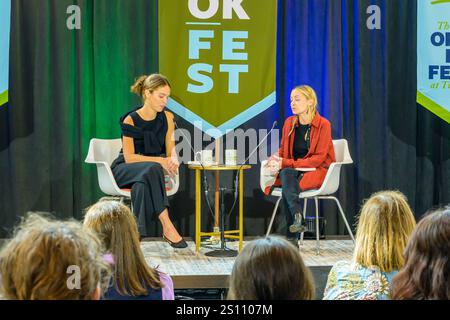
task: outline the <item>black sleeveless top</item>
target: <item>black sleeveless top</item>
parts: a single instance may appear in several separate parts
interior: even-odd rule
[[[122,136],[131,137],[134,141],[134,145],[135,153],[146,156],[161,157],[165,157],[166,149],[165,140],[168,129],[167,117],[164,112],[158,112],[154,120],[147,121],[142,119],[136,111],[140,108],[138,108],[123,115],[120,119],[120,123],[122,131]],[[124,162],[123,151],[121,150],[118,158],[112,163],[111,168],[118,164]],[[134,125],[125,124],[124,121],[128,114],[132,118]]]
[[[133,110],[130,114],[135,127],[141,131],[141,134],[135,135],[131,132],[127,132],[131,128],[122,128],[122,134],[126,136],[130,136],[134,138],[134,143],[135,153],[146,156],[165,156],[166,150],[165,140],[168,128],[167,119],[164,112],[158,112],[154,120],[147,121],[141,118],[137,112]]]
[[[295,160],[300,159],[305,157],[308,152],[309,148],[310,132],[310,125],[304,125],[300,124],[295,128],[295,132],[293,148],[293,156]]]

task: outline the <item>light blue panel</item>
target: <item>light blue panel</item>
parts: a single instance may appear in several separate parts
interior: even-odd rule
[[[8,84],[9,62],[9,51],[10,29],[11,0],[0,0],[0,94],[8,90]]]
[[[417,43],[421,45],[417,45],[417,90],[424,95],[442,107],[450,111],[450,88],[444,88],[445,80],[449,86],[450,81],[445,79],[441,80],[440,77],[441,70],[439,68],[437,74],[434,79],[429,79],[429,69],[430,65],[445,66],[450,66],[446,58],[448,48],[445,42],[440,46],[433,45],[431,41],[431,36],[436,32],[442,33],[444,37],[449,30],[445,30],[446,26],[440,22],[446,22],[450,25],[450,3],[446,2],[440,3],[434,3],[430,1],[419,0],[417,3]],[[439,88],[433,88],[430,86],[438,84]]]

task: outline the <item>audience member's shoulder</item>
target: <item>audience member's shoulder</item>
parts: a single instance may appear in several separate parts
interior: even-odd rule
[[[171,283],[173,282],[171,276],[163,272],[158,270],[159,275],[160,279],[163,283]]]

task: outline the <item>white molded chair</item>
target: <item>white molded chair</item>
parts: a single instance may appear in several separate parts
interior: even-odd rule
[[[316,232],[316,251],[318,255],[320,252],[319,223],[318,199],[331,199],[335,201],[349,233],[353,241],[355,241],[353,234],[339,201],[336,197],[332,196],[339,188],[340,174],[341,166],[345,164],[352,164],[353,162],[349,152],[347,140],[343,139],[339,140],[333,140],[333,144],[336,158],[336,162],[331,163],[321,187],[318,189],[308,190],[300,193],[298,197],[304,199],[303,217],[305,217],[307,206],[307,200],[313,198],[315,202],[316,216],[315,222]],[[267,160],[261,162],[260,181],[260,185],[263,192],[267,185],[272,185],[275,180],[275,176],[271,176],[265,167]],[[271,230],[276,213],[280,202],[282,198],[282,188],[274,188],[271,195],[278,197],[270,222],[268,229],[266,233],[266,237],[268,236]],[[303,232],[301,235],[301,243],[303,243]]]
[[[112,162],[117,158],[122,147],[122,141],[120,138],[116,139],[102,139],[92,138],[90,142],[88,154],[85,160],[85,163],[96,164],[97,168],[98,181],[101,191],[107,195],[124,197],[126,198],[130,198],[131,189],[120,189],[116,182],[110,167]],[[174,194],[178,191],[179,185],[179,174],[172,178],[166,174],[165,178],[166,190],[168,197]]]

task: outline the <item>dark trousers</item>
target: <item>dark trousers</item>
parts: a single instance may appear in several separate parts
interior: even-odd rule
[[[299,197],[301,190],[299,186],[299,182],[303,175],[303,173],[294,169],[290,168],[286,168],[281,170],[279,175],[280,177],[282,189],[282,207],[286,217],[287,227],[293,224],[295,217],[295,213],[302,213],[302,205],[301,201]],[[288,238],[298,238],[299,234],[289,232],[289,227],[286,232]]]
[[[140,162],[127,164],[123,162],[112,166],[112,171],[117,183],[120,188],[126,188],[131,186],[131,200],[133,207],[133,211],[137,217],[138,229],[141,236],[150,236],[149,232],[151,227],[151,222],[161,214],[165,209],[169,207],[169,203],[165,188],[165,179],[163,169],[159,163],[151,162]]]

